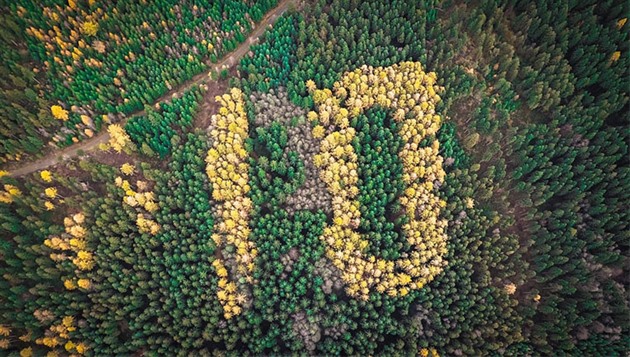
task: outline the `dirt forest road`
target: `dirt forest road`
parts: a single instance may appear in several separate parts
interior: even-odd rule
[[[167,93],[153,102],[152,105],[168,100],[176,93],[182,93],[194,86],[213,82],[209,75],[214,71],[219,72],[225,68],[229,69],[237,64],[240,59],[247,53],[252,45],[257,43],[259,38],[269,26],[289,8],[296,0],[281,0],[276,7],[266,14],[264,18],[257,24],[246,40],[242,43],[233,51],[225,55],[221,61],[215,64],[210,63],[207,70],[195,76]],[[16,177],[23,176],[34,172],[39,171],[56,164],[61,160],[67,160],[77,156],[79,152],[87,152],[98,148],[99,144],[108,142],[109,138],[108,132],[103,128],[100,133],[91,138],[71,146],[63,149],[59,149],[47,147],[43,150],[50,150],[45,156],[36,160],[14,168],[8,167],[3,169],[9,170],[9,176]],[[144,115],[146,111],[142,110],[128,115],[122,121],[116,122],[122,126],[132,117]]]

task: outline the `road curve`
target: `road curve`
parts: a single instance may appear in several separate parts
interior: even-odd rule
[[[295,0],[280,0],[277,6],[266,14],[264,18],[257,24],[247,38],[233,51],[225,55],[219,63],[209,65],[208,69],[170,91],[153,102],[151,105],[169,100],[174,93],[181,93],[196,85],[213,82],[209,75],[214,71],[219,72],[225,68],[230,68],[237,64],[239,59],[242,58],[257,41],[270,24],[274,23],[276,19],[284,13]],[[99,134],[63,149],[59,149],[48,147],[51,151],[43,157],[15,168],[6,167],[9,172],[9,176],[14,177],[20,177],[47,168],[56,164],[61,160],[63,161],[77,156],[79,151],[86,152],[93,150],[99,146],[99,144],[108,142],[109,135],[106,129],[103,127]],[[142,110],[127,115],[122,121],[116,123],[124,126],[124,125],[130,118],[138,116],[144,115],[146,111]]]

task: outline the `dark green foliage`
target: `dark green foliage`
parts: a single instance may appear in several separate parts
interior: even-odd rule
[[[154,316],[160,321],[162,331],[173,337],[179,349],[194,351],[202,348],[208,336],[213,334],[217,317],[222,311],[215,295],[211,293],[216,287],[216,280],[211,263],[214,258],[215,244],[211,237],[214,221],[211,209],[211,187],[205,174],[205,156],[209,148],[209,144],[205,136],[199,133],[188,134],[185,144],[176,151],[169,167],[170,174],[161,174],[156,184],[155,192],[162,207],[156,217],[157,222],[161,225],[161,232],[154,238],[161,243],[161,259],[162,271],[152,277],[160,282],[161,306],[162,312]],[[163,343],[164,351],[174,347]]]
[[[545,330],[533,330],[533,343],[544,349],[550,348],[548,340],[562,341],[561,348],[571,350],[575,347],[569,334],[587,330],[596,323],[626,324],[620,316],[629,314],[627,308],[616,295],[622,294],[616,284],[603,284],[602,279],[613,279],[623,274],[619,264],[624,261],[621,248],[627,248],[627,211],[620,202],[628,202],[628,191],[620,188],[628,184],[624,169],[615,176],[604,176],[608,172],[615,172],[618,161],[627,156],[627,148],[613,130],[602,131],[596,141],[590,142],[574,132],[569,125],[552,130],[542,125],[529,128],[519,135],[515,143],[515,150],[520,166],[514,168],[514,178],[518,180],[517,187],[526,194],[526,200],[522,204],[528,208],[532,225],[530,233],[534,243],[531,252],[534,257],[537,284],[555,286],[553,294],[541,294],[543,300],[535,318],[544,321],[553,316],[562,316],[562,323],[541,323]],[[621,330],[611,334],[620,337]],[[614,192],[615,196],[605,199]]]
[[[84,130],[88,128],[96,133],[101,129],[100,121],[103,114],[133,113],[166,94],[175,87],[207,68],[207,61],[215,62],[243,42],[253,26],[263,15],[277,4],[277,0],[221,1],[206,3],[166,0],[145,2],[134,0],[95,3],[89,6],[87,1],[74,1],[76,8],[72,8],[67,0],[49,0],[43,1],[22,0],[18,1],[3,1],[0,5],[0,51],[2,58],[0,104],[2,111],[0,118],[0,162],[16,160],[15,155],[38,156],[41,149],[50,142],[61,148],[88,137]],[[50,106],[60,104],[70,112],[70,120],[63,122],[54,120],[50,114]],[[94,16],[89,20],[99,26],[94,36],[85,34],[82,27],[90,13]],[[80,114],[87,114],[94,121],[87,125],[75,126],[81,122]],[[41,30],[45,34],[52,34],[52,38],[40,40],[31,29]],[[58,20],[53,20],[47,11],[56,14]]]
[[[276,87],[278,83],[284,83],[293,102],[307,106],[312,105],[312,99],[307,95],[305,81],[310,78],[321,88],[330,88],[343,72],[351,70],[366,64],[376,66],[386,66],[406,60],[415,59],[424,59],[423,54],[427,7],[415,2],[398,2],[388,3],[373,1],[359,3],[353,2],[333,1],[331,5],[324,5],[324,1],[314,6],[314,13],[305,21],[301,21],[299,15],[290,15],[280,22],[280,28],[269,35],[271,41],[270,45],[263,44],[257,49],[259,54],[251,60],[245,58],[240,65],[246,74],[244,87],[264,91]],[[388,26],[379,29],[375,24],[387,22]],[[260,69],[250,64],[258,65],[266,70],[264,74],[259,73]],[[276,64],[278,68],[264,65],[269,62]],[[323,6],[327,6],[327,11],[323,11]],[[285,48],[278,48],[284,44]]]
[[[214,258],[215,245],[210,237],[213,226],[213,217],[210,208],[210,185],[205,174],[205,158],[209,145],[206,138],[199,134],[188,134],[186,142],[175,150],[168,172],[155,172],[156,181],[154,190],[160,209],[154,217],[161,228],[156,236],[139,232],[135,224],[136,210],[121,203],[121,195],[116,201],[106,197],[97,207],[104,212],[95,223],[99,228],[95,231],[99,240],[97,254],[105,260],[93,274],[94,281],[99,284],[99,293],[92,294],[88,320],[89,329],[81,333],[89,341],[100,341],[94,349],[96,355],[128,354],[141,349],[161,354],[172,354],[179,350],[201,351],[223,311],[215,296],[216,280],[211,263]],[[116,311],[116,317],[109,316],[109,311]]]
[[[27,330],[33,330],[35,334],[41,336],[45,330],[33,316],[33,312],[41,306],[46,306],[57,313],[63,312],[65,295],[63,287],[59,283],[59,279],[64,272],[61,267],[47,257],[50,250],[40,244],[48,235],[63,231],[63,226],[58,225],[50,214],[44,213],[44,209],[37,206],[37,197],[24,197],[10,206],[6,205],[0,205],[0,257],[2,255],[0,288],[2,292],[0,308],[0,319],[3,323],[10,322],[12,327],[23,333]]]
[[[470,158],[462,148],[455,134],[456,129],[454,124],[451,122],[445,122],[437,133],[437,138],[440,143],[441,156],[445,159],[445,166],[449,166],[450,161],[449,158],[453,160],[452,164],[454,168],[464,168],[470,165]]]
[[[294,101],[307,96],[305,79],[312,79],[321,88],[330,88],[343,72],[350,71],[363,65],[388,66],[405,60],[414,59],[423,60],[424,35],[426,31],[426,18],[424,14],[427,8],[423,3],[398,1],[389,2],[371,1],[359,2],[333,1],[328,10],[310,18],[298,33],[297,65],[287,87],[290,95]],[[316,8],[316,12],[322,8]]]
[[[250,163],[249,176],[251,189],[250,196],[256,210],[265,207],[274,207],[285,201],[287,196],[294,192],[305,181],[304,164],[295,151],[286,152],[287,140],[286,128],[277,122],[273,122],[269,127],[256,129],[248,144],[255,155],[249,159]]]
[[[274,25],[273,29],[265,32],[264,38],[261,38],[262,43],[251,47],[253,56],[246,56],[241,60],[240,65],[247,73],[246,81],[243,81],[245,93],[250,90],[256,90],[266,92],[268,89],[286,85],[292,70],[296,55],[296,46],[295,33],[298,29],[297,26],[303,26],[302,17],[298,14],[291,14],[280,18]],[[258,83],[254,88],[247,87],[248,83]]]
[[[17,181],[3,177],[2,184],[17,184],[24,194],[0,209],[0,324],[12,327],[9,354],[31,345],[13,338],[29,331],[38,338],[64,315],[74,316],[81,326],[70,337],[89,344],[91,355],[384,355],[417,355],[422,348],[434,348],[444,356],[511,356],[542,355],[627,356],[630,330],[627,290],[630,209],[630,176],[628,156],[628,43],[627,4],[617,1],[537,2],[481,0],[477,2],[331,1],[308,4],[299,13],[285,14],[241,62],[238,84],[247,94],[285,87],[292,101],[312,111],[313,102],[304,85],[311,78],[319,88],[329,88],[346,71],[365,65],[390,65],[406,60],[421,61],[426,71],[435,71],[443,91],[436,110],[443,122],[437,134],[447,176],[438,193],[446,203],[440,214],[448,223],[447,266],[432,282],[397,299],[373,290],[367,302],[349,298],[320,238],[331,218],[320,210],[290,212],[285,200],[305,182],[305,163],[288,147],[288,130],[278,122],[256,129],[253,103],[246,103],[249,123],[249,194],[254,206],[249,216],[249,238],[258,250],[252,282],[244,283],[252,297],[241,314],[226,321],[216,295],[218,281],[211,262],[233,246],[217,249],[213,240],[214,205],[204,163],[210,145],[204,132],[189,133],[200,91],[194,91],[128,122],[126,130],[142,152],[167,159],[164,170],[151,169],[145,164],[129,181],[146,180],[161,206],[153,217],[162,228],[156,236],[138,232],[136,210],[122,203],[123,190],[113,184],[118,169],[88,161],[60,168],[54,184],[45,184],[37,177]],[[388,259],[403,258],[409,247],[399,227],[406,222],[397,202],[402,190],[399,128],[387,110],[376,107],[351,120],[357,134],[352,144],[359,159],[360,232],[370,243],[365,253]],[[27,60],[7,42],[20,33],[11,30],[0,43],[7,69],[1,72],[2,101],[8,109],[0,124],[4,154],[42,146],[36,140],[27,142],[8,131],[20,120],[30,137],[49,120],[49,103],[27,91],[38,78],[19,64]],[[87,84],[51,82],[57,96],[111,110],[131,111],[164,92],[164,81],[172,78],[148,58],[164,56],[161,37],[138,61],[119,65],[138,72],[123,81],[131,100],[125,104],[115,91],[79,93],[78,86],[109,88],[92,68],[81,68],[78,78],[97,77]],[[88,275],[95,287],[88,292],[64,290],[62,280],[77,275],[69,262],[53,262],[42,240],[63,231],[63,217],[81,210],[85,212],[90,244],[98,263]],[[213,4],[225,30],[234,34],[221,44],[225,52],[244,40],[244,31],[236,29],[226,3]],[[53,212],[43,209],[43,189],[55,185],[64,199]],[[274,1],[258,1],[254,6],[234,5],[257,21]],[[178,42],[193,46],[184,24],[175,23]],[[44,325],[34,317],[35,310],[50,309],[55,319]],[[198,58],[192,64],[175,61],[184,79],[193,74]],[[68,129],[81,121],[78,113],[70,113]],[[74,133],[63,133],[60,145],[71,144]],[[42,57],[41,48],[29,43],[30,54]],[[162,2],[150,6],[173,16]],[[117,55],[138,47],[133,43],[122,46]],[[190,8],[181,7],[185,19],[193,18]],[[35,355],[44,354],[44,347],[34,346]],[[137,9],[125,1],[120,8]],[[16,26],[9,20],[3,30]]]
[[[187,4],[168,0],[143,3],[136,1],[124,1],[98,4],[109,17],[98,22],[99,28],[93,39],[81,34],[88,41],[102,40],[109,46],[103,54],[89,47],[81,51],[105,64],[101,67],[81,66],[73,74],[74,79],[70,84],[57,74],[64,73],[66,62],[54,63],[46,52],[43,43],[31,36],[27,37],[29,48],[34,59],[42,62],[48,60],[54,64],[47,74],[53,88],[51,96],[70,105],[94,104],[94,109],[99,112],[134,112],[169,91],[168,83],[173,86],[191,78],[206,67],[204,59],[211,55],[220,57],[234,49],[236,45],[244,40],[243,32],[248,33],[251,28],[248,12],[258,18],[277,3],[273,0],[216,2],[209,4]],[[47,30],[52,27],[49,20],[43,13],[38,3],[28,0],[16,3],[26,9],[26,15],[18,21],[22,30],[30,26]],[[118,45],[106,35],[111,32],[117,34],[128,40]],[[59,5],[63,8],[67,8],[67,1],[48,1],[49,5]],[[126,93],[122,94],[115,84],[115,79],[119,80]],[[202,42],[206,40],[214,46],[212,52]],[[223,36],[218,42],[212,33],[217,31]],[[129,52],[134,52],[138,57],[134,60],[129,60]],[[84,5],[79,7],[88,12],[95,10]],[[151,27],[143,28],[143,22],[147,22]],[[64,32],[73,28],[63,26]]]
[[[32,155],[37,154],[44,144],[48,128],[52,125],[54,120],[48,111],[51,104],[40,95],[37,76],[28,65],[29,58],[24,52],[26,46],[18,25],[13,17],[8,14],[8,10],[3,2],[0,6],[0,109],[0,162],[6,161],[7,157],[25,152]]]
[[[508,219],[499,217],[497,212],[482,207],[466,208],[465,197],[476,197],[482,185],[476,173],[458,169],[448,174],[441,192],[448,202],[447,208],[443,211],[443,216],[449,221],[448,232],[449,237],[447,259],[449,263],[443,272],[430,284],[419,291],[418,309],[422,312],[424,330],[420,336],[427,339],[430,346],[441,346],[438,350],[445,354],[484,355],[522,339],[523,319],[516,310],[517,300],[503,292],[504,285],[513,283],[520,286],[525,278],[521,273],[528,267],[518,251],[518,237],[503,229],[512,223]]]
[[[399,258],[400,253],[410,250],[409,245],[400,233],[400,226],[408,222],[397,199],[403,193],[404,185],[401,178],[403,169],[398,153],[402,147],[404,141],[398,136],[399,125],[391,119],[393,113],[380,109],[371,109],[359,116],[352,125],[357,131],[353,144],[358,157],[359,171],[359,180],[358,184],[361,219],[359,229],[370,243],[368,253],[392,260]]]
[[[136,145],[141,148],[146,144],[152,151],[143,150],[145,154],[150,153],[157,153],[162,159],[172,151],[172,140],[177,135],[176,129],[184,130],[191,126],[199,101],[203,96],[203,91],[197,87],[192,88],[194,89],[185,92],[181,98],[175,98],[169,103],[161,103],[159,111],[148,108],[146,116],[140,116],[131,118],[125,126],[125,130]]]
[[[11,328],[13,336],[21,336],[30,332],[33,339],[42,338],[49,327],[54,324],[60,324],[63,316],[78,316],[88,307],[88,298],[77,291],[67,291],[63,285],[63,280],[75,277],[74,266],[68,261],[52,261],[49,256],[54,251],[43,244],[44,240],[64,232],[63,216],[54,211],[47,211],[42,202],[42,193],[47,185],[40,180],[33,180],[23,184],[14,180],[4,180],[5,184],[19,185],[22,192],[11,204],[0,204],[0,281],[0,323]],[[81,194],[81,203],[94,201],[96,196],[95,192],[84,192],[81,188],[81,182],[73,178],[58,177],[59,193],[66,197],[68,212],[75,213],[80,209],[72,206],[77,202],[75,195]],[[33,345],[32,342],[17,340],[11,342],[11,349],[17,350]],[[49,314],[50,318],[42,321],[38,319],[42,313]],[[57,209],[61,209],[61,203],[57,202]],[[94,224],[91,220],[87,224]],[[72,337],[78,336],[73,333]]]
[[[514,28],[525,33],[524,46],[516,47],[518,55],[522,58],[523,71],[518,75],[523,79],[521,88],[525,90],[528,103],[532,109],[539,106],[555,112],[563,112],[562,107],[552,107],[560,103],[572,105],[578,103],[589,107],[587,111],[593,115],[600,112],[613,113],[620,110],[628,101],[627,90],[630,85],[629,78],[630,59],[627,55],[629,49],[627,23],[621,28],[617,28],[617,21],[628,16],[627,3],[610,1],[588,1],[581,3],[560,5],[542,2],[527,4],[514,1]],[[621,51],[621,57],[613,63],[611,57],[615,51]],[[625,91],[626,95],[621,94],[620,90]]]
[[[253,290],[254,306],[247,319],[267,328],[254,328],[248,331],[249,338],[244,341],[248,349],[256,354],[286,352],[288,348],[294,351],[303,350],[304,346],[297,339],[289,337],[293,334],[291,316],[301,311],[312,317],[321,314],[326,306],[316,301],[323,299],[324,295],[321,288],[321,279],[314,274],[313,267],[314,262],[322,258],[325,249],[319,240],[326,217],[322,213],[300,212],[289,218],[287,211],[274,207],[273,213],[254,218],[252,226],[252,238],[258,247],[260,254],[257,260],[257,269],[254,276],[260,283]]]
[[[611,2],[557,6],[550,3],[510,3],[497,6],[491,0],[468,8],[450,2],[440,7],[448,17],[439,18],[433,26],[414,31],[413,44],[408,48],[397,44],[400,33],[426,20],[410,14],[433,14],[430,5],[398,16],[396,2],[380,14],[378,2],[333,2],[327,5],[316,5],[313,16],[298,26],[292,37],[297,44],[296,57],[287,87],[294,102],[310,107],[312,103],[306,95],[304,83],[312,78],[320,88],[330,88],[343,72],[364,65],[389,65],[405,59],[420,60],[436,71],[444,86],[442,110],[457,122],[463,143],[481,163],[470,166],[480,174],[476,197],[482,202],[499,200],[494,205],[504,213],[514,214],[516,219],[506,224],[519,235],[507,234],[506,251],[521,250],[532,264],[531,271],[512,263],[513,269],[524,273],[514,282],[519,288],[520,314],[525,318],[523,337],[531,342],[508,349],[547,353],[564,349],[568,353],[575,348],[571,337],[604,326],[617,326],[597,343],[579,345],[607,347],[621,331],[628,331],[627,306],[618,299],[622,264],[627,258],[627,223],[630,218],[621,204],[628,201],[627,138],[620,129],[628,119],[628,57],[627,24],[617,29],[617,21],[625,17],[622,5]],[[445,160],[452,157],[454,169],[468,167],[468,156],[457,143],[454,124],[446,121],[438,135]],[[440,342],[449,351],[464,350],[476,354],[500,348],[495,337],[486,337],[496,344],[479,349],[469,342],[456,349],[454,339]],[[250,75],[246,86],[255,89],[263,79]],[[620,60],[610,61],[615,50],[621,52]],[[482,270],[478,260],[474,266],[477,278]],[[521,143],[542,140],[541,147]],[[597,279],[608,280],[607,284],[593,285]],[[530,127],[528,123],[546,122],[539,127]],[[538,304],[532,300],[539,292],[542,298]],[[387,48],[398,45],[394,56]],[[254,73],[254,68],[242,66],[247,73]],[[563,316],[561,323],[550,316]],[[579,289],[596,289],[585,293]],[[582,261],[588,255],[591,262]]]

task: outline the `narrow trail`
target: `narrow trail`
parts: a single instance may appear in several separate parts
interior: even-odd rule
[[[257,43],[259,38],[270,25],[290,7],[296,0],[280,0],[277,6],[266,14],[264,18],[256,25],[245,41],[244,41],[233,51],[225,55],[220,62],[214,64],[208,63],[208,67],[205,71],[198,74],[191,79],[183,83],[154,101],[149,105],[154,105],[168,100],[176,93],[182,93],[194,86],[215,82],[209,77],[213,71],[218,73],[224,69],[229,69],[237,64],[240,59],[248,52],[251,46]],[[14,177],[20,177],[49,167],[55,165],[61,161],[67,160],[77,156],[79,152],[87,152],[93,150],[99,146],[99,144],[108,142],[109,138],[109,134],[105,128],[102,128],[101,132],[93,137],[76,144],[63,149],[59,149],[47,147],[43,150],[50,150],[45,156],[36,160],[14,168],[10,167],[3,168],[9,171],[9,176]],[[141,110],[128,115],[122,120],[116,123],[122,126],[130,119],[137,116],[146,115],[145,110]]]

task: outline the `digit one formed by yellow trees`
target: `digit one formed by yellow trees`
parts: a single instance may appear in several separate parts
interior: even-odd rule
[[[210,135],[214,141],[206,159],[207,164],[206,171],[213,188],[212,195],[214,200],[221,202],[217,207],[216,215],[215,232],[212,237],[218,247],[229,244],[235,247],[236,272],[245,278],[250,283],[252,279],[251,274],[254,268],[254,260],[257,254],[254,243],[248,240],[250,230],[248,224],[252,203],[247,194],[249,192],[247,154],[244,146],[248,133],[248,123],[241,91],[234,87],[230,93],[215,98],[221,106],[218,114],[212,117],[212,128]],[[236,283],[228,280],[228,270],[223,259],[217,259],[212,263],[219,277],[219,287],[217,296],[224,309],[224,316],[228,319],[241,313],[244,297],[238,291]]]
[[[325,228],[321,238],[327,246],[326,255],[342,273],[348,295],[366,300],[372,288],[393,296],[404,296],[412,289],[419,289],[441,272],[446,263],[442,258],[446,251],[446,221],[439,218],[440,210],[446,203],[435,194],[435,184],[444,182],[445,173],[442,167],[442,157],[438,155],[439,142],[435,139],[429,147],[421,147],[420,143],[427,137],[435,135],[440,126],[440,117],[435,114],[435,105],[439,100],[435,73],[423,73],[421,64],[416,62],[405,62],[387,68],[366,66],[344,75],[342,79],[334,84],[334,93],[329,89],[317,90],[311,80],[306,85],[312,92],[318,111],[309,113],[308,117],[328,128],[320,146],[320,153],[314,159],[315,164],[321,167],[321,176],[333,198],[333,224]],[[398,261],[387,261],[364,253],[369,243],[356,231],[360,221],[359,203],[356,199],[358,192],[357,156],[351,144],[356,131],[349,126],[350,120],[374,105],[395,110],[394,119],[402,123],[399,133],[405,144],[399,155],[403,163],[403,179],[407,187],[400,201],[410,221],[402,227],[404,235],[413,248],[411,252],[402,254]],[[222,203],[217,209],[216,231],[213,237],[217,245],[232,244],[237,248],[236,258],[237,272],[250,281],[257,251],[248,238],[250,230],[248,224],[251,201],[246,195],[249,190],[247,156],[244,146],[248,126],[241,93],[237,88],[230,93],[216,99],[222,106],[213,120],[214,127],[210,134],[214,140],[207,158],[207,172],[213,187],[213,199]],[[228,273],[223,259],[216,259],[214,265],[220,278],[218,297],[224,308],[225,317],[230,318],[242,311],[235,283],[228,280]]]

